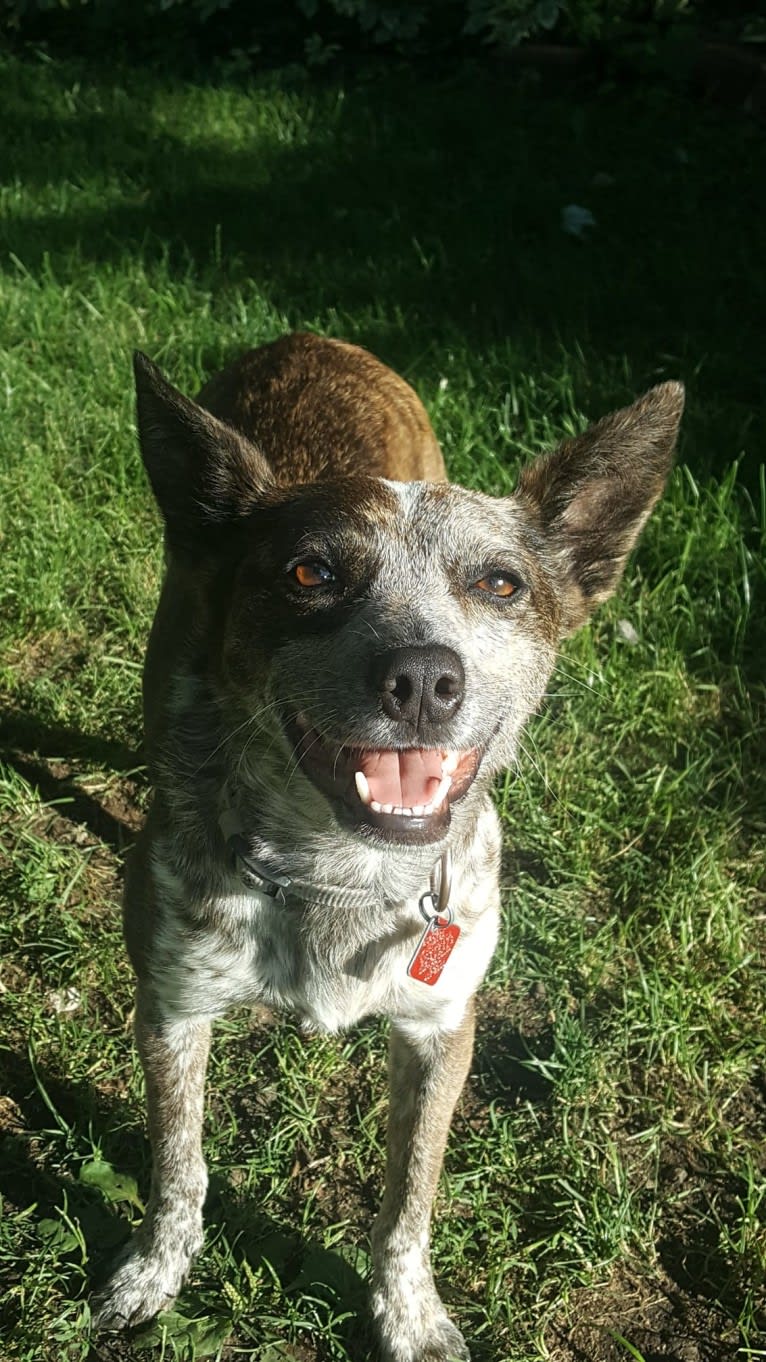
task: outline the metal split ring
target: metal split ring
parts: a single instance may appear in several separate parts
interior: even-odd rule
[[[453,913],[449,903],[451,893],[452,873],[452,859],[451,852],[448,848],[443,854],[433,871],[431,879],[431,889],[422,896],[419,903],[421,913],[426,921],[441,917],[447,918],[444,925],[449,925],[453,919]],[[430,903],[431,911],[426,907]]]

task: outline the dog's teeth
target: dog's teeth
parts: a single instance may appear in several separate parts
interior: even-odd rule
[[[372,804],[371,796],[368,782],[366,777],[362,771],[356,771],[354,778],[357,792],[362,803],[368,806]]]
[[[433,807],[438,808],[445,801],[453,780],[446,774],[442,779],[436,792],[431,802]]]
[[[442,762],[442,776],[451,776],[457,768],[459,761],[459,756],[457,751],[453,751],[447,753]]]
[[[434,812],[437,805],[436,800],[426,805],[419,805],[410,807],[398,806],[391,804],[383,804],[373,799],[363,798],[359,785],[359,776],[364,780],[362,773],[356,772],[355,777],[360,796],[373,812],[403,817],[420,817],[428,815]],[[437,792],[437,796],[442,792],[443,781]],[[370,794],[367,786],[365,793]]]

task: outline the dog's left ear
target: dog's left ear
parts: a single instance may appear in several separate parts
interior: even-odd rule
[[[684,401],[683,384],[669,381],[653,388],[635,403],[605,417],[580,436],[570,439],[523,470],[515,496],[532,514],[559,574],[563,611],[561,627],[562,637],[579,627],[597,604],[612,595],[622,574],[627,557],[664,486],[670,467]]]

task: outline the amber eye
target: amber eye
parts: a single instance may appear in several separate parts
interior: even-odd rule
[[[475,588],[493,596],[505,598],[512,596],[518,589],[519,583],[507,573],[497,571],[488,573],[482,578],[474,583]]]
[[[294,565],[290,570],[290,576],[301,588],[312,589],[329,585],[335,581],[335,575],[325,562],[319,560],[309,559]]]

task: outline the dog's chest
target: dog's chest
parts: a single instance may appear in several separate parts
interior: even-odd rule
[[[408,964],[424,928],[416,900],[393,914],[371,907],[365,915],[354,909],[339,913],[311,905],[293,906],[244,889],[215,901],[205,915],[190,927],[188,915],[175,910],[165,874],[164,914],[152,963],[153,984],[165,1011],[175,1017],[218,1016],[236,1005],[258,1002],[294,1013],[308,1029],[338,1031],[369,1015],[382,1014],[447,1023],[458,998],[462,1009],[467,983],[474,974],[478,984],[493,949],[496,932],[493,913],[488,914],[477,929],[464,933],[435,988],[408,975]]]

